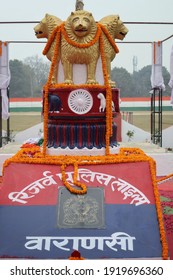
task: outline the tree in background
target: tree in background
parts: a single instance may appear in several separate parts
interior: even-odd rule
[[[50,67],[50,63],[46,61],[45,63],[41,57],[40,59],[37,55],[35,56],[27,57],[23,62],[18,60],[10,60],[11,81],[10,84],[10,97],[40,97],[42,89],[47,80]],[[114,67],[111,73],[112,80],[116,82],[116,86],[120,89],[121,97],[150,97],[151,85],[150,77],[151,75],[151,65],[149,65],[142,68],[142,69],[131,74],[124,68],[120,68]],[[164,96],[171,96],[171,90],[168,84],[170,77],[169,73],[165,67],[163,67],[163,76],[166,89],[163,93]]]
[[[38,55],[33,56],[29,57],[28,57],[24,59],[24,64],[28,65],[30,68],[30,72],[31,90],[31,96],[38,96],[38,94],[40,95],[42,89],[44,84],[46,83],[48,76],[50,66],[48,62],[44,62],[43,59],[38,57]]]
[[[14,60],[10,60],[9,64],[10,68],[11,76],[10,87],[9,85],[10,91],[10,97],[28,97],[28,96],[30,92],[30,81],[28,78],[30,74],[30,68],[26,65],[22,64],[24,63],[16,59]]]
[[[121,68],[114,67],[111,73],[111,79],[116,82],[116,87],[120,89],[121,93],[121,97],[124,97],[135,96],[135,85],[133,83],[132,75],[125,69],[121,67]]]
[[[43,58],[38,58],[38,56],[33,56],[25,59],[24,62],[14,59],[16,60],[10,60],[10,64],[9,62],[11,75],[10,88],[10,97],[40,97],[43,86],[46,83],[49,71],[49,63],[47,62],[43,62]]]
[[[149,65],[142,68],[142,69],[138,71],[134,71],[134,73],[130,74],[126,69],[122,68],[116,68],[118,67],[113,68],[112,73],[112,80],[116,81],[117,86],[120,90],[121,94],[121,97],[148,97],[151,90],[151,82],[150,78],[151,74],[151,65]],[[168,84],[170,78],[170,74],[169,73],[165,67],[164,66],[162,70],[163,76],[163,77],[166,89],[167,90],[163,91],[163,96],[170,96],[171,92],[171,90]]]

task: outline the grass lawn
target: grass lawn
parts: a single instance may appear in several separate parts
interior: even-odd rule
[[[26,113],[21,112],[23,113],[11,113],[10,120],[10,131],[12,131],[16,133],[20,131],[22,131],[33,126],[42,122],[42,118],[41,113],[37,112],[29,113],[30,112]],[[139,112],[134,111],[129,121],[132,124],[148,132],[150,132],[151,120],[150,112],[147,111]],[[167,128],[173,125],[173,111],[163,111],[162,118],[162,125],[163,129]],[[6,130],[6,121],[3,121],[3,129]],[[126,120],[126,116],[124,116],[124,120]]]

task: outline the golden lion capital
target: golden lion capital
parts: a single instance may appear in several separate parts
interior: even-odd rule
[[[111,80],[110,76],[111,72],[111,63],[118,51],[115,43],[115,39],[123,40],[128,31],[118,15],[113,15],[104,17],[97,23],[93,17],[92,13],[78,8],[76,11],[72,12],[65,22],[58,18],[57,17],[46,14],[44,19],[34,28],[35,32],[37,38],[47,38],[48,41],[44,52],[49,60],[55,64],[53,78],[53,83],[58,83],[57,76],[59,63],[61,62],[64,75],[64,84],[73,84],[73,65],[77,64],[84,65],[86,70],[86,84],[97,84],[96,77],[96,69],[99,58],[102,57],[102,68],[106,68],[108,79],[111,86],[116,85]],[[56,62],[54,61],[56,52]]]

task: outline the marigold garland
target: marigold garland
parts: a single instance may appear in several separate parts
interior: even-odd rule
[[[2,56],[2,41],[0,41],[0,56]]]
[[[79,190],[69,184],[66,180],[66,175],[65,171],[66,167],[66,164],[63,164],[61,165],[62,179],[63,182],[66,187],[71,193],[79,195],[85,194],[87,191],[86,185],[81,183],[82,182],[77,181],[78,167],[77,163],[75,163],[74,166],[74,173],[73,184],[78,187],[82,189],[80,190]]]
[[[168,247],[165,230],[163,222],[163,217],[159,194],[157,186],[156,173],[156,165],[155,161],[144,153],[144,152],[137,148],[121,148],[120,153],[115,155],[95,156],[51,156],[47,155],[43,156],[43,154],[40,150],[40,147],[34,147],[32,148],[28,148],[22,149],[15,155],[11,158],[5,161],[3,167],[3,175],[4,173],[4,169],[11,163],[22,163],[29,164],[27,163],[38,164],[43,164],[60,165],[62,172],[62,179],[66,186],[69,190],[78,194],[84,194],[86,190],[86,186],[77,181],[77,173],[79,165],[90,165],[128,163],[137,162],[149,162],[150,169],[153,186],[154,193],[159,225],[160,233],[160,237],[162,245],[162,259],[168,259]],[[65,168],[69,165],[74,165],[74,184],[80,187],[83,190],[77,190],[72,187],[66,180]]]
[[[111,87],[109,84],[108,74],[107,71],[106,60],[104,50],[104,43],[102,34],[101,33],[100,40],[100,50],[102,62],[102,66],[104,78],[104,82],[106,87],[106,155],[110,154],[110,138],[112,135],[112,120],[113,122],[112,115],[112,92]]]
[[[80,252],[79,252],[76,250],[75,250],[68,259],[71,260],[83,260],[85,259],[81,256]]]
[[[103,32],[109,41],[111,45],[114,49],[115,53],[119,53],[119,50],[116,44],[115,45],[115,41],[113,40],[105,26],[104,27],[101,23],[100,26],[100,27]]]
[[[65,21],[61,25],[55,28],[50,37],[42,54],[46,54],[49,50],[54,40],[56,40],[56,44],[53,58],[49,75],[48,80],[44,88],[45,95],[44,110],[44,139],[43,154],[46,155],[46,150],[48,133],[48,129],[47,125],[48,121],[48,91],[51,86],[57,88],[68,87],[64,84],[60,84],[52,85],[51,83],[54,70],[56,64],[58,60],[58,52],[60,43],[61,33],[69,44],[74,46],[78,48],[87,48],[93,45],[99,40],[100,42],[100,52],[102,61],[102,65],[104,80],[104,84],[105,84],[104,88],[106,88],[106,134],[105,138],[106,146],[106,150],[105,154],[108,155],[110,154],[110,138],[112,135],[112,125],[113,121],[112,108],[112,92],[110,84],[109,86],[108,72],[107,74],[106,60],[104,51],[104,47],[103,32],[107,38],[117,54],[119,51],[114,41],[104,26],[98,23],[97,24],[97,31],[95,37],[89,43],[81,44],[71,40],[68,36],[65,29]],[[90,88],[95,88],[92,84]],[[97,84],[95,87],[100,88]],[[80,86],[79,85],[74,87],[76,88]]]
[[[85,258],[81,257],[80,258],[76,257],[70,257],[67,259],[72,260],[85,260]]]
[[[42,55],[46,55],[50,48],[52,44],[55,39],[57,32],[59,32],[60,28],[60,26],[57,26],[53,31],[47,42],[45,47],[42,53],[44,54]]]
[[[162,258],[165,260],[169,259],[168,258],[168,245],[166,236],[165,229],[163,221],[163,214],[161,205],[159,192],[157,184],[156,175],[156,166],[155,161],[151,158],[150,157],[149,162],[151,175],[152,179],[154,195],[155,199],[157,215],[158,219],[160,233],[160,237],[162,245]]]
[[[48,98],[48,94],[52,79],[54,71],[56,65],[59,52],[59,47],[61,35],[60,29],[58,28],[57,27],[56,33],[56,37],[55,48],[54,55],[53,57],[51,66],[48,78],[46,85],[44,87],[44,136],[43,151],[44,157],[46,154],[47,141],[48,133],[48,109],[49,105]],[[55,38],[54,35],[53,38]]]
[[[121,148],[119,154],[115,155],[110,154],[110,138],[112,134],[112,92],[109,83],[104,50],[104,42],[102,34],[104,33],[113,47],[116,53],[119,51],[115,44],[115,43],[105,28],[101,24],[97,24],[98,27],[96,35],[92,41],[87,44],[77,44],[69,39],[65,31],[64,24],[63,23],[55,29],[49,39],[43,52],[45,54],[48,52],[54,40],[55,40],[55,49],[50,71],[46,85],[44,87],[44,142],[42,151],[41,152],[40,147],[26,148],[21,149],[18,153],[11,158],[5,161],[3,167],[3,173],[6,166],[7,166],[11,163],[40,164],[45,164],[58,165],[61,167],[62,175],[62,180],[64,184],[72,193],[79,194],[84,194],[87,190],[86,185],[81,183],[77,180],[78,176],[78,166],[81,165],[115,164],[121,163],[140,162],[149,161],[152,179],[159,224],[162,247],[162,259],[168,259],[168,248],[164,226],[161,206],[157,187],[155,162],[139,149],[133,148]],[[48,131],[48,93],[50,87],[59,88],[72,87],[72,85],[58,84],[52,84],[52,78],[55,67],[58,60],[60,40],[62,34],[68,43],[83,48],[88,47],[100,40],[100,49],[104,79],[104,86],[95,85],[82,85],[86,88],[94,87],[106,89],[106,128],[107,126],[106,135],[106,154],[103,156],[50,156],[46,154]],[[74,165],[74,177],[73,181],[74,185],[80,188],[79,190],[71,186],[66,180],[65,168],[70,165]],[[75,85],[74,88],[81,87],[81,85]]]
[[[94,37],[90,42],[86,43],[79,43],[70,39],[67,34],[65,28],[65,23],[62,23],[60,29],[61,27],[61,32],[65,39],[68,43],[69,44],[75,47],[80,48],[86,48],[90,47],[96,43],[99,39],[101,32],[101,28],[99,24],[97,24],[97,31]]]
[[[173,178],[173,174],[169,174],[169,175],[163,177],[155,181],[158,183],[162,182],[163,181],[169,180],[169,179]]]

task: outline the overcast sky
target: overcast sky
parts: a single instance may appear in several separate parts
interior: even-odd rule
[[[173,22],[173,0],[90,0],[84,0],[84,9],[93,13],[96,22],[106,15],[119,14],[121,19],[125,22],[137,22],[141,21],[150,22]],[[166,39],[173,34],[173,25],[152,25],[126,24],[129,32],[124,41],[125,43],[118,44],[120,51],[111,66],[124,67],[130,72],[133,72],[133,57],[136,56],[138,61],[137,70],[138,70],[147,65],[151,64],[151,44],[143,44],[127,43],[130,42],[143,41],[152,42]],[[75,10],[75,6],[76,0],[8,0],[4,1],[0,0],[0,22],[8,21],[40,21],[44,16],[47,13],[54,15],[64,20],[66,20],[70,13]],[[0,41],[14,41],[18,40],[23,41],[29,40],[34,41],[38,41],[34,34],[33,28],[36,24],[0,24]],[[22,60],[29,56],[38,55],[43,58],[42,51],[45,45],[41,44],[17,44],[11,43],[9,48],[10,52],[10,59],[17,59]],[[173,37],[163,43],[163,65],[169,70],[171,48],[173,44]]]

